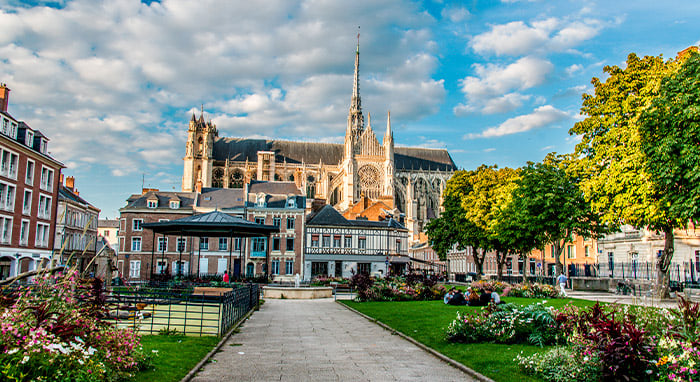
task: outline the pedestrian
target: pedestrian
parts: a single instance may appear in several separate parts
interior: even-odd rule
[[[444,303],[445,304],[449,304],[450,301],[453,297],[455,292],[455,288],[453,287],[447,292],[443,299]]]
[[[223,281],[224,283],[228,283],[229,281],[229,277],[228,272],[226,269],[223,276]]]
[[[560,275],[557,279],[560,286],[560,293],[564,296],[566,297],[567,295],[565,290],[567,282],[567,278],[564,273],[563,270]]]

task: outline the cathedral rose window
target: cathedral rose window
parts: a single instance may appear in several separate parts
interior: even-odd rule
[[[369,165],[363,165],[358,171],[361,186],[365,189],[376,189],[380,187],[380,176],[379,171],[376,167]]]

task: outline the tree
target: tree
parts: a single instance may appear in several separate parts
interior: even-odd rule
[[[443,211],[438,218],[431,220],[426,227],[426,231],[430,239],[433,248],[441,260],[445,260],[447,252],[451,250],[455,245],[461,249],[472,248],[473,260],[477,270],[477,280],[482,275],[485,252],[480,248],[485,239],[485,231],[466,219],[466,212],[462,206],[462,196],[473,190],[471,182],[475,172],[461,170],[454,173],[447,183],[443,196]]]
[[[664,255],[658,260],[657,269],[663,278],[658,281],[663,287],[668,285],[669,278],[668,271],[674,250],[672,227],[686,227],[689,222],[697,222],[700,214],[700,55],[696,50],[680,57],[677,61],[668,63],[668,73],[661,81],[658,94],[651,102],[650,106],[642,111],[639,122],[642,151],[646,157],[645,168],[653,181],[657,203],[662,224],[655,224],[664,229],[665,235]]]
[[[668,267],[673,254],[673,229],[679,222],[671,218],[667,206],[663,204],[659,194],[660,187],[649,170],[649,160],[642,146],[639,118],[641,113],[654,97],[667,65],[661,57],[645,57],[641,60],[634,54],[629,54],[625,70],[615,66],[606,66],[603,70],[611,76],[603,83],[597,78],[591,79],[595,89],[595,95],[584,94],[581,113],[587,117],[574,125],[569,134],[581,135],[581,141],[576,148],[576,153],[582,158],[578,163],[578,171],[582,175],[581,188],[594,212],[600,214],[602,221],[612,226],[629,224],[639,228],[646,227],[664,232],[667,245],[657,263],[658,282],[657,295],[668,296]]]
[[[565,244],[572,241],[574,236],[597,237],[609,230],[600,223],[598,214],[592,211],[588,202],[579,188],[579,180],[574,169],[575,162],[572,155],[557,155],[550,152],[541,163],[529,163],[522,170],[515,184],[510,208],[514,211],[515,226],[522,227],[524,232],[514,233],[513,245],[523,251],[538,248],[543,250],[545,245],[552,243],[557,273],[563,272],[561,257]]]

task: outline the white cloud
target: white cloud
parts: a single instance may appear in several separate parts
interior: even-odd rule
[[[8,4],[0,9],[0,71],[11,89],[10,113],[49,136],[51,154],[74,167],[89,167],[121,177],[181,161],[189,113],[183,112],[204,103],[207,113],[219,127],[223,135],[282,137],[293,139],[337,140],[344,132],[352,85],[356,20],[362,20],[361,49],[361,92],[365,111],[384,115],[390,108],[395,121],[408,122],[436,113],[445,96],[444,81],[432,78],[437,69],[436,45],[429,27],[436,21],[412,2],[360,0],[350,3],[313,0],[296,2],[273,0],[261,3],[223,0],[205,0],[198,2],[164,1],[158,2],[74,0],[57,8]],[[470,14],[456,7],[447,16],[462,21]]]
[[[468,76],[460,81],[461,89],[466,98],[466,102],[455,107],[454,112],[459,115],[478,111],[485,114],[501,113],[514,110],[522,105],[523,101],[528,100],[529,96],[520,94],[512,91],[522,91],[539,85],[545,82],[547,75],[551,73],[554,67],[551,62],[538,58],[526,56],[507,66],[473,64],[477,76]]]
[[[482,151],[486,153],[496,151],[496,148],[487,148]]]
[[[583,66],[579,64],[573,64],[566,68],[565,71],[569,77],[576,73],[582,70],[583,70]]]
[[[604,24],[596,19],[571,20],[564,18],[557,18],[553,17],[532,22],[528,25],[523,21],[515,21],[504,24],[492,25],[489,31],[474,36],[470,42],[471,49],[480,54],[513,55],[531,54],[534,52],[565,51],[597,35]]]
[[[519,133],[539,128],[563,121],[570,118],[570,115],[563,111],[557,109],[550,105],[544,105],[534,110],[533,113],[518,116],[507,120],[500,125],[496,127],[489,128],[478,134],[469,134],[464,137],[466,139],[497,137]]]
[[[467,20],[471,16],[469,11],[463,7],[445,7],[441,12],[441,16],[450,20],[451,22],[456,23],[461,22]]]

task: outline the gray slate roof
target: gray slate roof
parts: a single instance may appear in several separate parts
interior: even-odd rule
[[[127,206],[124,208],[147,208],[147,202],[150,198],[152,200],[156,197],[158,200],[158,208],[169,208],[169,202],[172,196],[177,196],[180,200],[180,209],[191,209],[194,202],[194,193],[188,192],[182,192],[150,191],[143,194],[135,194],[130,196],[127,200]]]
[[[266,194],[285,195],[302,195],[301,191],[294,182],[268,182],[252,180],[249,186],[249,194],[256,194],[261,192]]]
[[[306,221],[306,226],[344,226],[355,227],[378,228],[393,228],[401,230],[407,229],[393,218],[386,221],[353,220],[349,220],[344,217],[330,205],[326,205],[319,210],[308,215]]]
[[[97,208],[78,195],[77,195],[67,188],[62,185],[59,185],[59,191],[58,195],[60,200],[67,200],[71,201],[97,209]]]
[[[259,224],[248,221],[240,217],[229,215],[219,211],[213,211],[208,213],[191,215],[183,218],[164,222],[150,223],[143,224],[144,228],[152,229],[156,233],[169,235],[201,236],[218,237],[235,236],[233,237],[250,236],[266,236],[275,232],[279,232],[279,227],[268,225]]]
[[[344,144],[309,142],[297,142],[293,141],[219,137],[214,140],[213,156],[216,161],[224,161],[228,158],[232,161],[242,161],[257,162],[257,151],[270,151],[275,152],[275,162],[316,164],[320,162],[327,164],[338,164],[343,160]],[[413,147],[395,147],[395,169],[400,170],[420,169],[429,170],[454,171],[457,167],[446,149],[432,149]]]
[[[99,220],[98,221],[98,227],[103,228],[119,228],[119,220],[115,219],[101,219]]]

